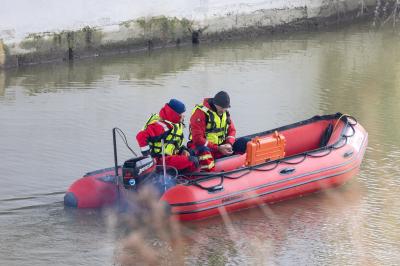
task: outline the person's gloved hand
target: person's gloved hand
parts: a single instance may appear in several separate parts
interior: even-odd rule
[[[224,155],[229,155],[233,153],[232,146],[231,144],[225,144],[218,146],[218,148],[219,152],[223,154]]]

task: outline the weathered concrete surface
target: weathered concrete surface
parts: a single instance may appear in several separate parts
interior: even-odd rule
[[[0,39],[0,65],[4,65],[5,63],[6,58],[6,54],[5,47],[2,41]]]
[[[207,11],[203,17],[194,19],[161,16],[141,18],[125,21],[112,25],[92,27],[86,26],[78,30],[34,33],[30,34],[22,40],[12,43],[5,43],[0,38],[0,68],[14,67],[49,62],[74,60],[74,59],[120,53],[135,52],[190,43],[193,37],[201,42],[270,34],[281,31],[316,28],[326,25],[359,19],[371,14],[376,4],[376,0],[294,0],[290,1],[283,0],[267,2],[262,1],[246,4],[227,5]]]

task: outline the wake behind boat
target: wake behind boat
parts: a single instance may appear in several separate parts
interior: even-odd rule
[[[311,193],[343,184],[358,173],[368,141],[368,135],[364,128],[353,117],[339,113],[330,115],[318,116],[292,124],[239,138],[233,155],[216,160],[215,172],[199,172],[180,174],[170,168],[166,175],[160,166],[154,167],[146,156],[125,161],[124,165],[91,172],[74,182],[68,190],[64,198],[65,206],[81,208],[99,208],[128,200],[130,194],[135,193],[146,184],[157,184],[160,192],[160,200],[168,205],[172,216],[182,220],[196,220],[218,215],[221,209],[230,212],[256,206],[263,203],[271,203]]]

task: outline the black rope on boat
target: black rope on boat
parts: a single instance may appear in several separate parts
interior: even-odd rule
[[[275,166],[271,168],[266,169],[254,168],[250,168],[255,171],[260,171],[265,172],[273,170],[277,168],[280,162],[280,160],[278,160],[275,162]]]
[[[355,135],[355,130],[353,126],[354,125],[349,124],[349,125],[352,130],[352,131],[351,135],[342,135],[345,136],[347,138],[351,137]]]
[[[351,135],[347,135],[344,133],[342,134],[340,139],[339,140],[336,144],[340,143],[341,140],[344,139],[343,145],[338,146],[332,145],[331,144],[331,148],[335,149],[339,149],[343,147],[347,144],[348,138],[352,137],[355,135],[355,131],[354,126],[358,124],[358,122],[354,117],[347,115],[343,117],[346,119],[345,123],[345,128],[349,127],[348,126],[352,129],[352,133]],[[354,121],[354,123],[352,123],[351,124],[350,119]]]
[[[261,164],[253,166],[249,166],[232,170],[230,171],[224,172],[226,171],[218,172],[205,172],[193,173],[192,175],[188,176],[184,174],[177,176],[177,182],[181,184],[187,185],[191,185],[193,182],[204,181],[211,179],[215,177],[220,177],[222,172],[224,176],[224,177],[230,179],[237,179],[244,176],[248,174],[252,171],[269,171],[273,170],[277,168],[279,164],[279,160],[274,161],[275,165],[275,166],[271,168],[265,169],[260,168],[263,167],[269,164],[270,162],[261,163]],[[229,176],[226,174],[233,174],[244,171],[244,169],[248,171],[236,177]],[[200,177],[202,178],[195,179],[191,179],[195,176],[196,177]]]
[[[358,122],[354,117],[347,115],[345,116],[346,120],[346,128],[348,124],[352,130],[352,134],[351,135],[347,135],[343,134],[343,136],[350,137],[354,136],[355,135],[355,131],[354,126],[358,124]],[[353,122],[355,123],[351,123],[351,120],[355,121]]]
[[[348,115],[345,116],[346,118],[349,122],[350,125],[354,126],[358,124],[358,122],[356,118],[352,116]],[[353,120],[355,122],[353,123],[352,123],[348,120]]]
[[[224,175],[225,178],[232,179],[238,179],[250,173],[251,173],[252,170],[250,169],[246,169],[247,171],[242,174],[238,176],[234,176],[234,177],[232,176]]]
[[[319,158],[324,157],[328,155],[332,152],[333,149],[330,147],[327,148],[323,150],[320,150],[316,152],[308,152],[307,155],[308,156],[312,158]],[[317,155],[314,153],[319,153],[321,151],[328,151],[328,152],[321,155]]]
[[[191,184],[196,186],[202,189],[206,190],[210,192],[214,192],[216,188],[222,187],[222,186],[224,179],[224,174],[220,175],[219,174],[220,179],[220,183],[216,185],[208,187],[203,186],[198,183],[197,181],[202,181],[200,180],[193,180],[191,183]]]
[[[249,174],[253,171],[260,171],[264,172],[273,170],[277,168],[279,164],[279,160],[278,159],[275,163],[274,167],[273,167],[267,169],[257,168],[253,166],[250,166],[246,168],[238,169],[239,171],[232,172],[234,173],[242,171],[247,170],[247,171],[238,176],[230,176],[225,174],[229,172],[223,172],[224,174],[217,173],[213,173],[212,176],[219,176],[217,177],[223,176],[224,178],[231,179],[238,179]],[[192,184],[197,186],[200,187],[198,183],[200,181],[205,181],[209,179],[204,179],[190,180],[184,177],[187,177],[181,174],[180,179],[177,179],[178,182],[185,185],[190,185]],[[211,176],[209,172],[207,176]]]
[[[127,140],[126,136],[122,130],[116,127],[115,126],[115,130],[119,135],[128,149],[130,150],[135,157],[137,157],[137,155],[129,145]]]
[[[279,161],[290,165],[294,165],[304,162],[307,157],[307,152],[305,152],[305,153],[300,156],[304,156],[303,157],[300,161],[294,162],[289,161],[285,160],[281,160]]]
[[[178,175],[175,180],[176,180],[176,183],[179,184],[188,185],[190,184],[190,180],[186,177],[188,176],[182,175]]]

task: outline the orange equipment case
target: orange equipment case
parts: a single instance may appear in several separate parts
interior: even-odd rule
[[[275,133],[269,136],[263,137],[256,137],[247,143],[246,152],[246,165],[251,166],[255,165],[269,161],[279,159],[285,157],[285,147],[286,141],[284,136],[275,131]]]

